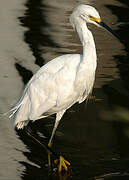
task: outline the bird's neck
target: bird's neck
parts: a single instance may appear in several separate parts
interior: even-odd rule
[[[81,66],[88,65],[92,65],[93,67],[93,64],[96,69],[96,50],[93,36],[91,32],[87,27],[86,23],[84,22],[78,22],[77,26],[76,24],[76,29],[78,34],[83,46],[83,52],[82,59],[80,65]]]

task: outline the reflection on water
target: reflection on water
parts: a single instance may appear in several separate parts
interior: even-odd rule
[[[110,112],[112,114],[116,106],[128,107],[128,99],[129,95],[128,90],[128,47],[129,43],[126,37],[128,29],[128,25],[123,17],[123,12],[127,20],[129,15],[128,6],[124,0],[123,3],[126,4],[126,8],[115,6],[115,0],[113,5],[107,5],[104,10],[104,3],[96,0],[93,5],[104,14],[109,21],[112,17],[106,9],[110,9],[118,18],[118,24],[124,21],[124,24],[118,26],[117,32],[126,42],[125,47],[126,55],[120,55],[123,53],[119,42],[111,37],[105,32],[94,27],[90,27],[93,31],[96,41],[99,60],[95,86],[92,97],[90,99],[87,106],[85,103],[79,105],[75,105],[66,113],[61,121],[53,146],[57,151],[62,153],[65,158],[71,162],[72,168],[72,172],[70,176],[63,175],[63,177],[53,176],[48,176],[47,157],[45,150],[22,131],[17,131],[18,136],[26,146],[26,150],[22,150],[23,155],[28,159],[26,160],[21,158],[19,163],[25,168],[23,172],[21,172],[21,177],[23,180],[34,179],[77,179],[124,179],[128,178],[128,168],[129,164],[128,157],[128,152],[129,146],[128,139],[124,133],[125,124],[118,122],[106,121],[102,114],[105,111]],[[73,31],[68,20],[73,8],[79,3],[86,3],[86,1],[78,1],[70,0],[63,1],[53,0],[55,1],[40,0],[36,1],[26,0],[24,4],[24,15],[18,17],[21,27],[27,28],[24,34],[24,41],[28,47],[30,55],[27,56],[27,52],[22,54],[21,58],[15,54],[14,61],[15,69],[18,73],[23,83],[26,84],[36,70],[37,69],[36,65],[41,66],[53,58],[62,54],[71,53],[81,53],[81,48],[80,43],[76,35]],[[54,121],[54,117],[38,121],[30,125],[34,132],[37,133],[37,131],[46,136],[49,137]],[[43,141],[48,141],[48,138]],[[16,149],[19,151],[20,147]],[[27,58],[27,64],[25,63]],[[30,52],[31,49],[32,55]]]

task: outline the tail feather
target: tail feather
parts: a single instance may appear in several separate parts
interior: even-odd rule
[[[8,112],[12,112],[11,113],[9,116],[10,119],[13,115],[14,117],[14,115],[18,110],[20,107],[18,108],[16,108],[12,110],[12,109]]]
[[[17,123],[16,126],[17,129],[23,129],[26,125],[27,127],[27,125],[29,121],[30,120],[25,120],[27,121],[22,121]]]
[[[16,105],[16,106],[13,107],[9,112],[11,113],[9,117],[9,118],[13,118],[11,121],[14,127],[19,128],[17,129],[21,129],[28,124],[29,120],[28,120],[30,109],[30,101],[27,94],[26,94],[22,100],[23,101],[19,101]]]

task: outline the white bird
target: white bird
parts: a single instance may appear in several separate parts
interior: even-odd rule
[[[56,114],[56,118],[54,126],[48,145],[51,146],[52,140],[58,125],[63,115],[67,109],[77,102],[82,103],[89,95],[92,91],[94,83],[95,78],[95,74],[97,62],[96,50],[93,36],[91,32],[87,26],[87,22],[98,26],[102,26],[112,33],[116,36],[116,34],[106,25],[102,22],[99,14],[95,8],[88,5],[80,5],[75,8],[70,18],[70,22],[75,30],[76,30],[78,34],[83,47],[83,54],[69,54],[60,56],[50,61],[38,70],[38,71],[30,80],[26,86],[22,95],[19,101],[9,112],[12,112],[11,116],[15,115],[13,119],[13,124],[16,128],[20,129],[27,125],[29,121],[34,121],[38,119],[44,118],[53,114]],[[68,164],[65,162],[66,166]]]

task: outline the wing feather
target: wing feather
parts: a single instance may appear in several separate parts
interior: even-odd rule
[[[64,55],[56,58],[49,62],[38,70],[38,71],[31,79],[26,86],[22,95],[19,101],[10,111],[14,117],[13,124],[15,125],[19,123],[19,122],[27,121],[29,119],[34,120],[39,118],[42,114],[46,112],[52,107],[59,103],[68,95],[74,81],[76,74],[76,70],[81,59],[81,56],[78,54],[71,54],[69,55]],[[24,123],[20,123],[20,127],[25,124]]]

